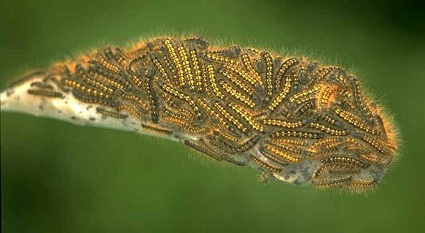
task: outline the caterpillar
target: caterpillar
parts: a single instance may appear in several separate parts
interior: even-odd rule
[[[109,47],[71,62],[58,63],[43,71],[37,71],[23,77],[1,93],[1,110],[21,112],[39,116],[52,117],[83,125],[90,125],[127,130],[181,142],[192,149],[216,159],[240,166],[250,166],[261,171],[263,177],[272,176],[278,180],[296,185],[308,185],[321,188],[334,187],[359,192],[376,186],[397,154],[397,132],[393,124],[382,108],[365,94],[357,77],[336,66],[325,66],[304,57],[284,57],[265,51],[237,46],[215,46],[200,38],[175,38],[159,37],[146,42],[142,42],[131,48]]]

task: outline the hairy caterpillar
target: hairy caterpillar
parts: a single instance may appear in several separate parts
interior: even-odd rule
[[[176,38],[158,38],[129,49],[109,48],[83,57],[76,61],[56,64],[46,71],[37,71],[18,80],[1,94],[1,111],[15,111],[65,120],[76,123],[128,130],[178,141],[219,161],[226,161],[240,166],[249,165],[262,171],[265,177],[271,175],[279,180],[298,185],[310,184],[317,187],[340,187],[355,191],[361,191],[374,186],[380,181],[397,152],[396,132],[392,124],[381,108],[369,99],[363,92],[358,79],[336,66],[324,66],[302,57],[283,58],[268,52],[234,46],[228,47],[211,46],[201,38],[180,39]]]

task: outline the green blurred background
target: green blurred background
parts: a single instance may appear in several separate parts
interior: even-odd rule
[[[259,172],[252,169],[220,165],[189,152],[187,148],[176,143],[109,129],[82,127],[55,120],[38,118],[21,114],[1,113],[1,159],[2,225],[4,232],[281,232],[425,232],[425,202],[424,106],[425,68],[425,11],[413,1],[292,1],[250,1],[242,0],[196,1],[151,0],[143,1],[89,1],[85,0],[59,1],[10,1],[2,0],[0,4],[0,71],[1,89],[5,88],[8,82],[29,69],[47,66],[51,63],[106,44],[125,45],[142,37],[167,34],[186,34],[201,35],[213,42],[223,41],[273,50],[284,54],[299,53],[315,57],[351,70],[363,78],[363,82],[393,114],[400,127],[404,143],[401,156],[385,177],[377,190],[367,195],[354,195],[296,187],[275,181],[263,186],[259,181]]]

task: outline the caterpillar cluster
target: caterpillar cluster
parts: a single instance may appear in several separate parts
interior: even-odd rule
[[[392,124],[382,111],[363,91],[358,78],[335,66],[324,66],[303,57],[284,57],[250,48],[210,46],[208,42],[199,38],[180,39],[176,38],[157,38],[129,49],[110,47],[95,54],[89,55],[78,61],[59,64],[43,74],[44,80],[31,81],[27,94],[46,99],[59,98],[70,96],[97,109],[97,114],[120,121],[135,119],[144,131],[154,131],[164,137],[180,141],[189,147],[220,161],[225,161],[241,166],[250,165],[280,180],[298,185],[310,184],[317,187],[341,187],[356,191],[364,190],[377,184],[397,153],[396,136]]]

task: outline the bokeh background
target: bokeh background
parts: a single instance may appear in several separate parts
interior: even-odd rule
[[[0,5],[0,78],[2,91],[12,79],[30,69],[47,66],[53,62],[66,59],[80,52],[110,44],[122,46],[141,37],[176,34],[201,35],[213,42],[225,42],[265,48],[285,54],[306,54],[330,64],[337,64],[358,74],[367,88],[392,112],[400,128],[404,144],[400,157],[384,178],[378,189],[367,195],[354,195],[332,191],[317,191],[276,182],[264,185],[259,182],[259,172],[251,169],[220,165],[191,153],[183,146],[175,143],[119,131],[97,128],[82,127],[59,121],[11,113],[1,113],[1,152],[2,226],[3,232],[286,232],[425,232],[425,202],[424,104],[425,72],[425,9],[413,1],[313,1],[291,0],[250,1],[244,0],[192,1],[160,0],[128,1],[102,0],[98,1],[76,0],[66,1],[48,0],[9,1],[1,0]]]

